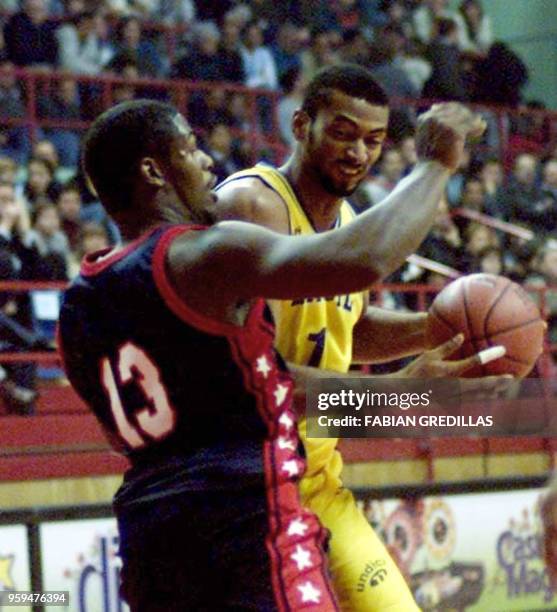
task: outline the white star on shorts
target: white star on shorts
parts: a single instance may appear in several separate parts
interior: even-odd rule
[[[290,440],[287,438],[283,437],[279,437],[278,440],[278,445],[279,449],[283,450],[285,449],[294,451],[296,447],[292,440]]]
[[[272,369],[266,356],[262,355],[261,357],[257,358],[256,364],[257,362],[256,371],[262,374],[264,378],[267,378],[268,374]]]
[[[288,473],[290,477],[297,475],[299,472],[299,468],[297,462],[294,460],[291,460],[283,462],[282,466],[282,470]]]
[[[276,405],[279,406],[283,403],[287,395],[288,391],[288,387],[284,385],[280,384],[278,384],[274,392],[275,399],[276,401]]]
[[[291,429],[294,423],[293,421],[287,413],[283,413],[279,419],[279,423],[283,425],[287,430]]]
[[[311,556],[310,552],[302,547],[301,545],[297,545],[295,553],[291,555],[291,559],[292,559],[296,562],[298,570],[303,570],[303,569],[312,567]]]
[[[306,531],[307,531],[308,527],[301,519],[295,519],[290,522],[288,527],[287,534],[289,536],[299,535],[300,536],[304,536]]]
[[[308,581],[303,584],[297,587],[301,594],[302,598],[302,603],[309,602],[316,603],[320,603],[321,592],[313,586],[315,585]]]

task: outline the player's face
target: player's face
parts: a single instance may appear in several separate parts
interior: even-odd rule
[[[216,183],[216,178],[212,171],[213,162],[211,158],[198,148],[196,138],[190,127],[181,115],[177,115],[174,121],[177,129],[176,137],[172,146],[169,166],[168,179],[182,204],[196,220],[205,222],[209,220],[208,210],[216,201],[216,195],[212,190]]]
[[[309,133],[305,140],[304,158],[324,189],[333,196],[344,197],[352,194],[367,174],[380,155],[383,142],[386,136],[389,112],[387,107],[373,105],[360,98],[353,98],[339,91],[333,91],[330,104],[319,110],[316,117],[309,125]]]

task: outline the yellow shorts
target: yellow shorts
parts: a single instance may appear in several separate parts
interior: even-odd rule
[[[334,449],[337,439],[307,439],[305,435],[305,422],[301,421],[300,430],[307,456],[307,471],[300,484],[301,502],[316,514],[321,522],[330,532],[328,559],[334,586],[342,610],[348,612],[419,612],[407,583],[383,543],[374,531],[363,513],[358,507],[351,492],[343,488],[340,478],[342,460],[339,452]]]

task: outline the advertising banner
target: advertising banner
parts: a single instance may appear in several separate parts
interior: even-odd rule
[[[73,612],[127,612],[128,608],[119,598],[118,589],[121,564],[118,555],[118,537],[115,519],[93,519],[42,523],[40,528],[43,575],[43,589],[50,591],[69,591],[70,599],[69,609]]]
[[[30,579],[27,530],[25,526],[19,525],[12,526],[0,526],[0,591],[14,592],[17,591],[25,591],[30,589]],[[24,606],[17,608],[22,611],[31,611],[30,607]]]
[[[547,573],[542,560],[542,539],[539,507],[544,490],[536,489],[509,492],[426,497],[412,502],[397,500],[374,501],[361,495],[359,501],[369,521],[384,539],[410,584],[418,604],[425,611],[443,610],[475,612],[530,612],[538,610],[557,610],[557,596],[550,589]],[[362,589],[373,576],[362,575]]]

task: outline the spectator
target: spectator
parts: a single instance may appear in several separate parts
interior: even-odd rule
[[[548,142],[552,140],[551,122],[547,117],[545,105],[541,102],[533,100],[528,102],[520,108],[520,112],[510,115],[511,129],[511,133],[506,144],[504,158],[505,168],[510,167],[517,156],[522,153],[529,153],[536,156],[542,156],[545,154]]]
[[[13,63],[4,55],[0,55],[0,119],[20,119],[25,117],[26,111],[22,92],[17,82]],[[19,164],[26,163],[30,150],[30,139],[26,127],[6,124],[0,132],[0,155],[10,156]]]
[[[538,204],[541,200],[542,192],[536,183],[538,159],[531,154],[521,154],[515,160],[513,171],[509,179],[508,184],[500,189],[496,197],[496,208],[498,216],[507,221],[525,223],[532,228],[543,229],[544,225],[543,213],[545,212],[545,206],[539,207]]]
[[[426,45],[433,41],[439,34],[438,28],[439,20],[452,20],[455,14],[447,9],[448,0],[424,0],[423,4],[413,12],[413,23],[415,33],[420,42]]]
[[[224,17],[233,7],[235,3],[230,0],[204,0],[200,1],[196,0],[195,4],[196,6],[197,19],[201,22],[208,21],[212,21],[216,23],[220,23],[223,21]]]
[[[16,181],[18,169],[18,165],[12,157],[2,156],[0,154],[0,184],[6,184],[14,186]]]
[[[228,101],[227,112],[229,115],[230,126],[235,128],[245,133],[249,132],[251,124],[250,118],[248,113],[249,105],[246,94],[239,92],[232,92]]]
[[[218,182],[224,181],[228,176],[241,169],[241,165],[236,158],[233,148],[233,140],[227,125],[221,123],[217,123],[210,128],[206,143],[205,149],[212,159],[214,163],[212,171],[217,177]]]
[[[68,240],[61,228],[61,220],[56,205],[48,201],[36,206],[33,216],[34,221],[32,229],[28,232],[27,243],[37,250],[39,256],[38,267],[35,276],[38,280],[59,281],[68,280],[67,263],[70,253]]]
[[[271,49],[274,59],[276,67],[277,77],[279,81],[290,69],[301,69],[300,53],[302,46],[302,38],[300,34],[300,27],[288,21],[279,27],[276,38],[276,42],[272,45]]]
[[[458,270],[462,268],[463,250],[463,243],[459,229],[453,221],[449,212],[448,204],[446,198],[442,198],[439,204],[439,210],[434,224],[430,232],[420,247],[418,251],[420,255]]]
[[[112,90],[112,102],[114,105],[135,99],[138,95],[134,81],[140,78],[138,68],[134,58],[126,54],[122,54],[111,66],[115,69],[116,75],[122,79],[118,82],[114,83]],[[143,97],[149,97],[146,93]]]
[[[159,0],[105,0],[105,7],[110,15],[118,18],[134,16],[145,18],[149,18],[152,14],[155,15],[159,8]]]
[[[364,65],[368,65],[370,58],[370,45],[368,39],[362,30],[348,30],[343,32],[342,43],[339,52],[343,62],[354,63]]]
[[[11,16],[4,27],[4,37],[8,58],[17,66],[45,66],[51,68],[56,64],[58,49],[53,24],[47,21],[48,14],[45,0],[23,0],[21,11]]]
[[[375,43],[372,47],[370,61],[372,74],[380,83],[391,98],[417,98],[419,92],[402,67],[399,58],[405,43],[404,35],[401,30],[387,25],[380,33]]]
[[[404,71],[417,92],[420,96],[425,84],[431,76],[432,72],[432,67],[430,62],[424,57],[424,53],[414,39],[406,39],[401,51],[397,57],[399,65]]]
[[[160,0],[158,10],[155,14],[155,18],[162,20],[162,22],[171,25],[181,25],[190,27],[194,23],[196,16],[196,6],[194,0]]]
[[[463,185],[462,194],[459,207],[482,213],[485,212],[485,192],[483,184],[480,178],[475,176],[470,176],[465,179]]]
[[[235,20],[227,19],[221,28],[222,34],[219,50],[222,66],[226,81],[237,83],[244,83],[245,77],[243,61],[240,52],[240,27]]]
[[[192,96],[190,102],[188,112],[188,116],[192,126],[204,129],[218,123],[223,123],[227,125],[233,125],[234,122],[231,116],[230,109],[225,89],[222,87],[216,86],[216,87]],[[245,98],[240,94],[244,106],[246,104]]]
[[[162,77],[164,72],[162,60],[155,45],[149,40],[142,37],[142,21],[136,17],[127,17],[120,21],[117,28],[117,43],[115,49],[115,58],[124,53],[131,54],[135,61],[140,76],[157,77]]]
[[[380,0],[379,8],[384,15],[383,20],[386,21],[385,25],[389,25],[401,28],[407,41],[413,36],[414,32],[411,15],[407,5],[403,0]]]
[[[16,198],[13,185],[0,184],[0,279],[5,280],[34,280],[37,258],[36,251],[25,244],[30,223],[24,203]],[[2,331],[0,347],[5,351],[18,351],[29,350],[33,346],[32,318],[28,293],[18,293],[0,296],[0,315]],[[5,365],[0,376],[3,380],[0,386],[0,393],[6,402],[9,410],[23,414],[30,414],[34,412],[36,366],[32,363],[19,363]]]
[[[274,90],[278,88],[277,73],[274,59],[269,49],[263,43],[263,37],[261,28],[255,21],[251,21],[245,27],[242,34],[243,45],[240,50],[243,62],[245,77],[245,84],[251,88]],[[264,95],[259,95],[255,98],[260,125],[264,133],[271,133],[274,128],[274,111],[271,98]]]
[[[484,13],[480,0],[463,0],[460,5],[458,12],[453,16],[458,28],[458,33],[459,47],[461,51],[471,53],[478,55],[486,55],[493,42],[493,35],[490,17]]]
[[[53,169],[55,178],[56,178],[56,174],[59,167],[59,158],[57,150],[53,143],[47,139],[42,139],[37,141],[33,144],[32,151],[32,157],[35,158],[45,160]]]
[[[492,228],[477,222],[470,222],[467,226],[464,232],[465,242],[465,253],[462,258],[462,264],[463,269],[469,269],[478,256],[480,252],[489,247],[500,248],[500,242],[496,231]]]
[[[194,31],[194,44],[193,48],[176,62],[171,71],[174,78],[181,78],[196,81],[226,81],[225,67],[219,49],[220,34],[218,29],[213,22],[203,22],[196,24]]]
[[[551,240],[545,240],[539,245],[534,262],[534,268],[531,273],[526,279],[526,284],[535,287],[543,287],[550,288],[545,292],[544,299],[544,303],[547,319],[549,340],[551,344],[557,344],[557,250]]]
[[[57,208],[60,220],[61,228],[68,240],[71,251],[77,252],[80,247],[82,223],[81,217],[82,213],[82,202],[80,190],[76,183],[70,182],[62,187],[57,200]]]
[[[27,180],[24,187],[24,195],[32,211],[36,203],[39,198],[46,198],[52,202],[56,201],[61,186],[54,180],[54,168],[50,163],[43,159],[37,158],[31,158],[27,165]]]
[[[488,213],[493,216],[497,216],[496,194],[503,184],[504,176],[503,166],[498,158],[489,158],[484,161],[479,173],[485,193],[485,208]]]
[[[355,31],[367,25],[365,20],[366,14],[362,7],[364,3],[357,0],[338,0],[332,3],[332,12],[335,21],[333,28],[343,33],[350,31]]]
[[[475,101],[487,104],[516,107],[522,99],[522,89],[528,81],[528,72],[526,66],[513,50],[501,42],[496,42],[491,47],[486,58],[477,64],[477,83],[475,97]]]
[[[75,16],[71,23],[61,26],[56,33],[59,46],[59,64],[61,68],[77,74],[95,75],[101,72],[110,59],[111,54],[105,47],[97,31],[98,24],[97,15],[94,11],[85,11]]]
[[[269,49],[263,43],[263,37],[261,29],[257,22],[251,21],[245,27],[242,36],[243,45],[241,50],[246,78],[245,83],[249,88],[258,88],[274,90],[278,87],[277,73],[274,59]]]
[[[458,46],[458,30],[455,22],[450,19],[440,19],[437,23],[437,34],[427,51],[427,57],[432,67],[432,73],[425,85],[422,94],[426,98],[447,101],[451,100],[460,101],[466,101],[469,97],[463,77],[460,61],[460,52]]]
[[[382,154],[379,166],[379,172],[378,176],[363,183],[361,189],[361,196],[363,201],[367,204],[364,208],[368,208],[377,204],[387,197],[394,189],[401,178],[404,168],[404,164],[400,152],[396,149],[385,149]]]
[[[551,194],[555,198],[557,199],[557,159],[551,158],[544,163],[542,173],[542,190]]]
[[[71,77],[64,77],[56,82],[54,91],[49,96],[40,96],[38,104],[39,117],[45,119],[58,119],[68,121],[80,121],[82,117],[80,99],[76,80]],[[58,153],[61,165],[67,167],[77,167],[79,161],[80,131],[75,128],[56,127],[44,129],[45,135],[54,145]]]
[[[301,107],[305,86],[300,69],[296,68],[292,68],[281,77],[281,81],[282,95],[278,105],[278,121],[280,134],[283,141],[290,149],[294,148],[296,140],[292,131],[292,118],[295,110]]]
[[[496,275],[500,275],[504,274],[504,267],[503,252],[499,247],[489,246],[479,251],[473,264],[469,272],[474,273],[483,273]]]
[[[334,34],[329,30],[319,30],[317,29],[312,32],[310,48],[304,50],[301,54],[303,76],[304,82],[309,82],[320,68],[338,63],[340,59],[339,55],[335,51],[333,42],[334,38]]]

